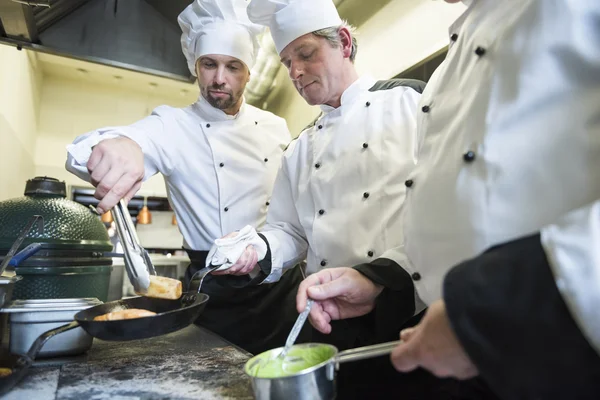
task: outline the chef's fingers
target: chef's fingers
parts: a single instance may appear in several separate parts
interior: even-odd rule
[[[316,301],[310,311],[309,320],[312,326],[320,332],[328,335],[331,331],[331,327],[330,323],[331,319],[329,315],[324,311],[322,305]]]
[[[96,207],[99,212],[102,213],[112,208],[120,199],[113,201],[112,198],[114,196],[107,197],[118,181],[124,177],[124,172],[122,169],[113,167],[103,176],[101,181],[97,184],[94,197],[100,201]],[[128,187],[126,191],[123,191],[122,196],[124,196],[129,191],[130,187]]]
[[[335,299],[329,299],[331,300],[326,300],[321,302],[322,307],[324,312],[328,315],[330,320],[337,320],[342,319],[341,317],[342,311],[339,304],[338,303]]]
[[[93,186],[97,187],[104,177],[110,170],[111,166],[107,159],[102,158],[98,160],[98,162],[92,167],[88,161],[88,170],[90,174],[90,179]]]
[[[92,171],[96,169],[97,166],[101,161],[104,155],[104,151],[102,147],[95,146],[92,148],[92,152],[88,160],[87,165],[88,171]]]
[[[310,275],[305,279],[301,282],[298,288],[296,298],[296,307],[299,314],[306,308],[307,298],[307,289],[311,286],[319,284],[319,276],[318,278],[319,273],[315,273]]]
[[[253,271],[258,261],[258,256],[254,246],[251,245],[247,247],[247,252],[248,250],[249,254],[248,260],[246,264],[240,272],[241,275],[246,275]]]
[[[100,189],[104,189],[110,186],[110,190],[102,197],[97,209],[101,209],[102,211],[111,209],[113,207],[130,192],[137,183],[141,181],[141,178],[131,174],[127,174],[122,175],[112,184],[113,175],[111,177],[112,169],[111,170],[97,187],[96,194]],[[118,171],[115,175],[118,175]]]
[[[412,328],[408,328],[404,329],[400,332],[400,339],[404,341],[408,341],[413,337],[416,330],[413,326]]]
[[[244,251],[241,255],[239,259],[229,268],[225,270],[219,271],[215,271],[211,274],[216,275],[245,275],[250,272],[245,272],[249,269],[251,271],[256,263],[252,260],[257,260],[256,251],[252,245],[249,245]]]
[[[313,286],[319,285],[323,283],[328,282],[340,275],[342,271],[338,272],[339,268],[333,268],[329,269],[326,269],[310,275],[305,279],[301,283],[298,289],[296,299],[297,311],[300,313],[305,309],[308,297],[308,289]]]
[[[140,181],[138,181],[131,189],[124,198],[127,204],[128,203],[129,203],[134,196],[141,187],[142,186],[142,182]]]
[[[309,297],[315,300],[322,300],[334,298],[346,295],[350,293],[353,289],[352,281],[348,279],[342,277],[322,284],[310,287],[306,290]]]
[[[418,343],[417,341],[411,341],[409,342],[402,342],[392,351],[391,356],[391,361],[397,371],[404,372],[409,372],[417,368],[420,364],[420,360],[419,355],[420,353]]]

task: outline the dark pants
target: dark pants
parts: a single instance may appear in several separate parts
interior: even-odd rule
[[[298,315],[295,305],[295,299],[299,283],[303,280],[299,265],[284,274],[279,282],[259,285],[251,284],[248,276],[219,275],[208,275],[202,285],[201,292],[208,294],[210,298],[205,309],[196,322],[197,325],[204,327],[219,335],[234,344],[253,354],[257,354],[270,349],[283,346],[290,331]],[[186,272],[186,286],[194,273],[205,266],[205,258],[208,252],[188,251],[192,262]],[[310,342],[311,328],[307,323],[298,338],[298,342]]]
[[[341,364],[337,375],[338,400],[357,399],[446,400],[498,400],[483,381],[476,379],[465,381],[438,378],[426,371],[421,369],[408,373],[399,373],[394,369],[389,356],[384,356],[376,358]],[[332,334],[325,335],[314,330],[312,340],[316,342],[333,344],[340,350],[375,344],[373,337],[373,327],[374,319],[372,315],[367,315],[362,317],[332,322]],[[424,312],[405,323],[404,328],[416,325],[423,316]],[[384,340],[397,340],[399,332],[389,332],[389,337]]]

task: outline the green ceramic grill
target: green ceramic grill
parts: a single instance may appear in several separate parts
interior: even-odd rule
[[[16,283],[12,299],[70,298],[96,297],[103,301],[107,299],[112,260],[103,253],[113,249],[106,229],[98,216],[85,206],[66,199],[66,184],[50,177],[37,177],[27,181],[23,197],[15,198],[0,202],[0,256],[6,255],[22,228],[33,215],[41,215],[44,220],[43,234],[33,229],[22,243],[22,248],[32,243],[41,243],[41,248],[37,253],[20,264],[14,271],[24,279]]]

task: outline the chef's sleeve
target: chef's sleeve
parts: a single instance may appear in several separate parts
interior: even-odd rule
[[[445,278],[443,291],[447,310],[452,326],[466,351],[477,366],[482,376],[502,398],[571,398],[575,392],[581,394],[591,390],[600,393],[600,314],[597,309],[600,302],[600,200],[592,204],[569,213],[554,224],[544,227],[539,233],[494,247],[474,259],[466,261],[452,269]]]
[[[173,136],[166,131],[165,126],[176,126],[176,124],[169,124],[168,120],[174,117],[171,108],[167,106],[162,106],[155,109],[151,115],[129,126],[100,128],[77,137],[72,144],[67,146],[67,154],[66,169],[89,183],[90,178],[87,168],[87,164],[92,152],[93,147],[104,140],[120,137],[127,137],[135,141],[141,148],[144,154],[145,180],[159,172],[168,176],[174,168],[175,161],[168,155],[173,153],[172,149],[174,145]]]
[[[293,196],[292,186],[289,177],[289,169],[284,156],[276,178],[265,225],[260,232],[267,243],[270,256],[259,263],[262,271],[268,275],[262,283],[270,283],[278,281],[281,277],[285,270],[293,267],[306,258],[308,247],[305,231],[300,222]],[[293,150],[289,147],[287,151]]]
[[[357,265],[352,267],[358,271],[376,284],[383,286],[383,290],[376,300],[376,304],[373,310],[376,330],[381,338],[393,333],[395,337],[409,319],[424,309],[424,305],[418,298],[411,276],[400,264],[405,260],[403,248],[399,247],[385,253],[380,257],[371,262]]]

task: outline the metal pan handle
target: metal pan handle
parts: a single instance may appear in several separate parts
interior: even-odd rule
[[[59,334],[76,328],[80,326],[76,320],[71,323],[55,328],[44,333],[39,336],[33,343],[28,351],[27,355],[31,360],[35,360],[36,357],[41,349],[48,340],[54,336]]]
[[[346,350],[341,352],[337,354],[336,359],[336,363],[340,363],[356,361],[390,354],[395,347],[399,345],[403,341],[399,340],[397,341],[387,342],[379,344],[361,347],[353,349]]]
[[[191,289],[192,283],[195,278],[199,277],[200,279],[199,285],[196,293],[200,293],[202,284],[205,277],[210,273],[214,271],[220,267],[220,265],[216,266],[215,266],[211,264],[210,265],[195,272],[190,279],[188,286],[188,291],[192,290]]]

